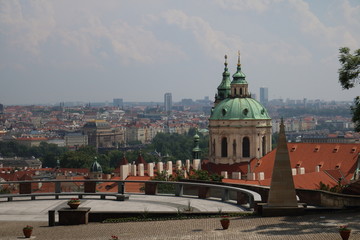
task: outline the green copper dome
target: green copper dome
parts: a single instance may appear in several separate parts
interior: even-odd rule
[[[102,168],[100,164],[95,160],[95,162],[91,165],[90,170],[90,172],[102,172]]]
[[[213,110],[211,115],[210,120],[233,120],[250,119],[248,120],[255,119],[270,119],[266,109],[257,101],[251,98],[229,98],[220,102]]]
[[[233,82],[232,80],[231,84],[248,84],[246,80],[245,79],[246,75],[241,71],[241,68],[238,64],[237,71],[237,72],[233,74]]]
[[[224,71],[222,75],[223,76],[222,81],[218,87],[218,99],[221,100],[228,97],[230,94],[231,88],[230,83],[231,85],[230,74],[228,71],[227,64],[227,57],[225,54],[225,61],[224,65],[225,65]]]

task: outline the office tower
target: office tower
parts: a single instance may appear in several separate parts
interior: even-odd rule
[[[123,99],[121,98],[115,98],[117,99],[113,99],[113,106],[117,107],[121,109],[123,109]]]
[[[172,106],[172,94],[170,93],[165,93],[164,96],[164,106],[165,112],[171,112]]]
[[[261,104],[267,104],[268,102],[268,88],[262,87],[260,89],[260,100]]]

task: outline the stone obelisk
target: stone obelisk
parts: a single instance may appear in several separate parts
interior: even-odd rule
[[[290,160],[285,133],[285,129],[283,119],[281,119],[280,129],[278,141],[278,146],[276,151],[269,194],[268,201],[263,207],[262,214],[264,216],[294,215],[300,214],[303,210],[302,206],[299,207],[297,202],[296,193],[294,185]]]

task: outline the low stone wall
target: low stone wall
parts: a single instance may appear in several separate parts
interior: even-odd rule
[[[335,193],[319,190],[313,190],[297,189],[297,192],[301,202],[308,203],[306,204],[327,207],[344,208],[348,207],[360,207],[360,196],[356,195],[350,195]]]

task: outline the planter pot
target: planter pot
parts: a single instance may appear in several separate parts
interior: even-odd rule
[[[80,202],[76,203],[68,203],[68,204],[71,209],[77,209],[79,207],[80,203]]]
[[[156,195],[158,190],[157,185],[158,187],[158,184],[150,181],[149,182],[145,182],[145,194],[148,195]]]
[[[350,236],[351,230],[347,230],[349,231],[339,231],[340,235],[341,236],[343,240],[348,240]]]
[[[224,230],[227,229],[228,229],[230,222],[230,220],[228,219],[223,219],[221,220],[220,221],[222,226]]]
[[[199,186],[198,189],[198,197],[201,199],[205,199],[209,198],[210,194],[210,188],[208,187]]]
[[[23,229],[23,233],[25,237],[26,238],[30,238],[32,233],[32,229]]]

